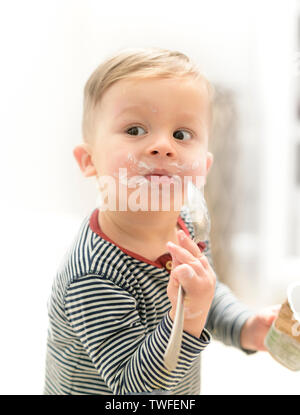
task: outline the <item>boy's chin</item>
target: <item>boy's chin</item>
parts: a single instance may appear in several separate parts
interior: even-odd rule
[[[102,209],[112,211],[129,212],[179,212],[186,203],[186,198],[187,192],[182,188],[171,185],[169,186],[162,183],[154,187],[147,181],[142,185],[137,187],[131,188],[125,185],[118,186],[117,188],[105,189],[105,191],[101,192],[99,198]]]
[[[160,194],[153,198],[143,199],[136,199],[133,195],[127,199],[127,205],[125,200],[120,200],[118,205],[121,209],[119,210],[126,210],[132,212],[180,212],[184,203],[183,203],[181,198],[176,197],[171,192],[170,197],[165,198]]]

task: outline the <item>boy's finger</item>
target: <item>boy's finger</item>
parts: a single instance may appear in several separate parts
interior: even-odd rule
[[[186,293],[187,293],[191,292],[194,288],[194,279],[196,276],[196,274],[193,268],[189,265],[185,264],[182,264],[176,268],[176,277]]]
[[[179,230],[177,234],[180,245],[186,249],[193,255],[197,258],[200,258],[202,255],[201,251],[197,244],[190,238],[187,236],[183,230]]]
[[[176,258],[180,263],[185,264],[195,265],[196,263],[201,264],[201,262],[196,259],[200,260],[201,256],[200,250],[198,256],[196,257],[189,251],[181,246],[179,246],[169,241],[166,245],[170,252],[172,256],[172,257],[176,257]]]
[[[181,264],[180,260],[179,262],[174,253],[175,252],[170,252],[172,260],[172,270],[174,270],[177,266]]]

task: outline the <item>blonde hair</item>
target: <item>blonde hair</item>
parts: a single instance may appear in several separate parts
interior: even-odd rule
[[[124,49],[111,56],[97,67],[86,82],[84,89],[84,97],[83,110],[82,129],[83,139],[87,142],[92,134],[93,118],[95,108],[108,88],[119,80],[131,78],[139,79],[148,78],[164,78],[191,77],[197,80],[202,80],[206,84],[209,96],[212,102],[214,91],[213,87],[201,73],[198,66],[187,56],[181,52],[151,47],[153,48],[132,48]]]

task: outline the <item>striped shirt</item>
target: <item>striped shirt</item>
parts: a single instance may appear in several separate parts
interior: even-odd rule
[[[160,389],[168,390],[170,394],[200,394],[200,355],[209,343],[212,335],[223,342],[240,348],[239,340],[241,327],[252,313],[244,305],[240,304],[226,286],[217,281],[214,299],[207,319],[206,326],[199,339],[184,331],[180,355],[176,369],[170,373],[164,366],[163,358],[172,328],[172,321],[168,315],[171,305],[167,295],[171,255],[167,253],[152,261],[125,249],[109,239],[101,230],[98,223],[98,209],[94,209],[84,220],[73,243],[63,259],[53,282],[51,294],[48,303],[49,328],[48,332],[44,394],[98,394],[103,395],[147,392]],[[193,229],[187,209],[184,206],[178,218],[178,225],[193,239]],[[211,262],[209,240],[199,246]]]

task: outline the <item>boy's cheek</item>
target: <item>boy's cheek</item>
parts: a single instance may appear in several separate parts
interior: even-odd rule
[[[120,174],[124,175],[125,169],[129,172],[129,164],[127,159],[127,155],[122,154],[118,154],[114,149],[106,149],[101,152],[98,157],[95,158],[95,162],[98,173],[100,175],[110,176],[114,178],[118,178]]]
[[[197,187],[201,187],[205,184],[206,172],[205,163],[204,163],[200,161],[199,164],[194,163],[191,168],[184,172],[184,177],[188,180],[192,179],[193,184],[197,186]],[[197,166],[196,168],[193,166]]]

